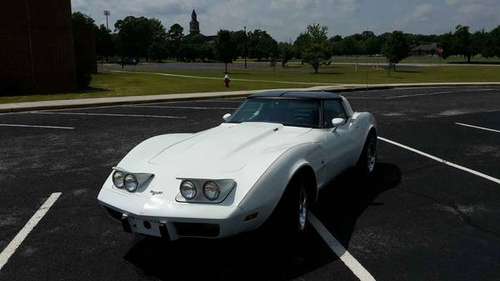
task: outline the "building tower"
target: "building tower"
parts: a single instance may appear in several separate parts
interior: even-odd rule
[[[199,23],[197,19],[197,15],[194,9],[191,16],[190,29],[190,34],[200,34],[200,30]]]

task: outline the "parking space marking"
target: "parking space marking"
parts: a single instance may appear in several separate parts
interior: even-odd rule
[[[461,126],[477,129],[487,131],[493,132],[500,133],[500,130],[497,130],[483,127],[471,125],[463,123],[456,122],[455,124]]]
[[[469,93],[493,91],[492,89],[478,89],[474,90],[466,90],[450,91],[446,91],[430,93],[414,94],[403,95],[395,96],[390,96],[384,98],[388,100],[394,99],[409,98],[413,97],[430,96],[440,95],[444,94],[463,93]]]
[[[116,108],[121,106],[119,105],[110,105],[108,106],[98,106],[80,107],[64,108],[54,109],[38,110],[35,112],[51,112],[68,111],[80,110],[91,109],[97,109]],[[31,112],[33,112],[32,110]],[[28,113],[30,113],[29,111]]]
[[[185,119],[188,117],[184,116],[177,116],[155,115],[149,115],[129,114],[125,114],[103,113],[92,113],[70,112],[49,112],[35,111],[30,113],[33,113],[31,114],[53,115],[65,115],[96,116],[117,117],[129,117],[150,118],[154,118],[175,119]]]
[[[448,94],[455,93],[455,91],[444,91],[440,92],[428,93],[417,94],[413,94],[394,96],[386,96],[385,99],[389,100],[394,99],[409,98],[413,97],[430,96],[445,94]]]
[[[228,107],[206,107],[186,106],[170,106],[152,105],[128,105],[122,107],[136,107],[143,108],[162,109],[184,109],[203,110],[235,110],[238,108]]]
[[[0,271],[10,258],[25,239],[29,234],[36,226],[58,199],[63,194],[57,191],[56,193],[52,193],[48,199],[44,203],[35,213],[25,225],[14,238],[0,254]]]
[[[407,150],[428,158],[436,161],[441,163],[472,174],[488,180],[498,184],[500,184],[500,179],[495,178],[491,176],[485,174],[468,168],[448,161],[438,157],[429,154],[410,147],[394,141],[382,137],[378,137],[378,139],[390,144],[394,145]]]
[[[13,127],[28,128],[32,128],[51,129],[56,129],[69,130],[73,130],[76,128],[74,127],[70,127],[52,126],[48,126],[34,125],[16,124],[0,124],[0,127]]]
[[[330,248],[340,259],[353,273],[359,280],[364,281],[374,281],[375,279],[343,246],[338,240],[336,240],[333,236],[321,222],[317,218],[314,214],[310,213],[309,215],[309,219],[312,225],[325,242]]]
[[[230,100],[229,98],[227,99],[222,100],[216,99],[193,99],[187,100],[169,101],[145,103],[135,104],[138,105],[159,105],[176,104],[197,103],[232,103],[230,104],[240,103],[244,101],[244,99],[239,99],[234,98],[234,100]]]

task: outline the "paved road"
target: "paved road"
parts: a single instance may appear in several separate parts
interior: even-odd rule
[[[319,234],[312,230],[298,251],[282,237],[272,237],[262,231],[219,241],[183,240],[172,243],[160,243],[153,239],[137,240],[122,232],[120,226],[112,222],[97,205],[96,197],[102,183],[112,167],[133,147],[146,138],[160,134],[176,132],[195,132],[220,124],[222,115],[240,105],[240,99],[177,102],[4,114],[0,115],[0,251],[4,250],[52,193],[63,192],[44,216],[0,271],[0,280],[295,280],[357,280],[359,276],[334,254]],[[345,93],[358,111],[371,111],[377,116],[381,136],[406,148],[383,141],[379,142],[380,164],[375,180],[364,183],[348,173],[342,176],[324,192],[314,211],[319,220],[326,228],[376,280],[500,280],[500,185],[493,180],[500,178],[500,88],[470,87],[466,88],[441,88],[401,89]],[[428,157],[436,157],[451,161],[448,165]],[[408,148],[418,149],[418,154]]]
[[[206,70],[219,71],[223,73],[225,68],[223,63],[142,63],[136,66],[132,65],[127,65],[123,70],[119,64],[108,64],[100,65],[98,66],[106,70],[117,70],[138,71],[161,72],[191,70]],[[464,64],[456,63],[458,64],[418,63],[403,63],[398,64],[398,68],[410,69],[424,67],[500,67],[500,64]],[[367,63],[345,62],[333,63],[336,65],[352,65],[385,67],[388,63]],[[248,69],[252,70],[261,69],[271,69],[269,62],[252,62],[248,64]],[[229,70],[244,70],[244,64],[240,63],[234,63],[229,65]]]

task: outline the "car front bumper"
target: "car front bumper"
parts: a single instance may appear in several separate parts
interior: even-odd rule
[[[222,219],[194,218],[192,217],[187,218],[181,217],[157,216],[138,215],[121,209],[100,201],[100,203],[106,210],[112,218],[121,223],[125,232],[133,233],[172,240],[176,240],[182,238],[198,238],[217,239],[232,236],[241,233],[251,231],[259,227],[262,223],[257,211],[251,213],[235,212],[229,217]]]

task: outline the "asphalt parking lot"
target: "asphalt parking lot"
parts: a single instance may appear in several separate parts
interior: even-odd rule
[[[241,103],[240,99],[217,99],[0,114],[0,251],[4,251],[38,210],[42,210],[43,216],[3,266],[0,255],[0,280],[358,280],[369,280],[370,276],[378,280],[500,280],[500,87],[439,87],[350,92],[345,94],[357,111],[370,111],[376,115],[379,127],[379,164],[377,174],[371,181],[364,181],[347,173],[334,182],[323,193],[313,212],[326,232],[342,244],[352,259],[332,251],[330,243],[313,228],[303,245],[290,245],[285,237],[276,237],[260,231],[220,241],[182,240],[171,243],[150,239],[136,239],[122,231],[121,226],[110,220],[97,204],[96,197],[111,168],[132,148],[146,138],[161,134],[195,132],[218,125],[223,114],[234,110]],[[368,276],[356,270],[353,259],[368,272]],[[53,205],[40,208],[50,198]]]

